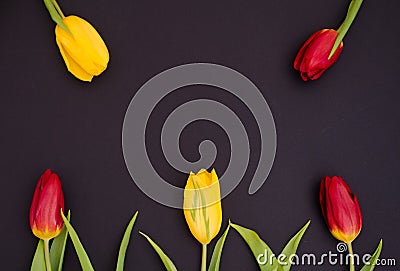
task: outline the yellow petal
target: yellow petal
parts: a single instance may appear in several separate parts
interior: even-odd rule
[[[222,210],[221,203],[220,201],[208,207],[206,208],[208,208],[207,212],[209,220],[209,227],[210,231],[209,242],[219,233],[221,227],[222,221]]]
[[[88,73],[80,67],[78,63],[77,63],[65,52],[62,44],[56,38],[56,41],[60,51],[68,70],[69,71],[76,77],[81,80],[91,82],[93,75],[92,75]]]
[[[212,182],[211,175],[207,170],[203,169],[202,169],[195,175],[202,180],[201,181],[200,184],[202,185],[199,187],[205,187],[211,185]]]
[[[211,182],[212,184],[214,183],[218,183],[219,185],[219,180],[215,170],[216,169],[212,169],[211,174]]]

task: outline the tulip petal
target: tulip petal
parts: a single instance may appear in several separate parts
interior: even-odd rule
[[[212,182],[211,175],[207,170],[203,169],[201,169],[195,176],[197,180],[197,181],[200,185],[200,187],[205,187],[209,186]]]
[[[300,68],[300,64],[302,61],[303,56],[304,58],[304,53],[306,50],[308,46],[312,41],[317,34],[319,34],[319,31],[318,31],[314,33],[313,33],[306,41],[302,46],[299,51],[297,55],[296,56],[294,63],[294,68],[297,70],[301,69]]]
[[[60,40],[56,39],[57,44],[59,48],[61,54],[67,67],[68,71],[70,71],[74,76],[83,81],[91,82],[93,77],[94,76],[86,72],[83,68],[79,66],[80,65],[66,53],[63,46],[59,41]]]

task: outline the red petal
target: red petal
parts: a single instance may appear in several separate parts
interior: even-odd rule
[[[300,63],[301,63],[306,50],[308,46],[312,41],[316,35],[318,35],[321,30],[319,30],[311,35],[302,46],[299,51],[294,61],[294,68],[297,70],[301,69],[300,68]]]

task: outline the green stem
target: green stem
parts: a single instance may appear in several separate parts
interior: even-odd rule
[[[354,260],[354,255],[353,251],[352,244],[351,242],[347,243],[348,251],[348,252],[350,256],[350,271],[355,271]]]
[[[46,269],[47,271],[51,271],[51,265],[49,251],[49,239],[42,240],[44,241],[44,251],[45,257]]]
[[[206,271],[207,254],[207,244],[202,244],[202,256],[201,271]]]
[[[65,17],[60,7],[56,1],[54,0],[44,0],[45,5],[50,14],[51,17],[53,21],[68,33],[71,34],[71,33],[64,23],[63,20]]]
[[[62,18],[63,20],[65,17],[65,16],[62,11],[59,5],[56,1],[57,0],[52,0],[52,2],[57,11]]]
[[[353,22],[360,8],[363,1],[364,0],[352,0],[349,6],[348,11],[346,17],[337,31],[338,35],[330,53],[329,57],[330,59],[340,44]]]

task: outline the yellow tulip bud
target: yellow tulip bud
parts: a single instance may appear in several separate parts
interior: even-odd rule
[[[72,15],[62,19],[63,22],[68,29],[70,34],[58,25],[55,28],[56,41],[62,56],[68,69],[74,76],[83,81],[91,81],[93,77],[101,74],[107,67],[109,60],[109,55],[107,47],[97,31],[90,23],[79,17]]]
[[[191,172],[188,178],[184,193],[184,216],[191,232],[196,239],[203,245],[208,244],[217,235],[220,230],[222,221],[222,212],[220,192],[220,187],[218,177],[214,169],[210,173],[204,169],[202,169],[196,174]]]

